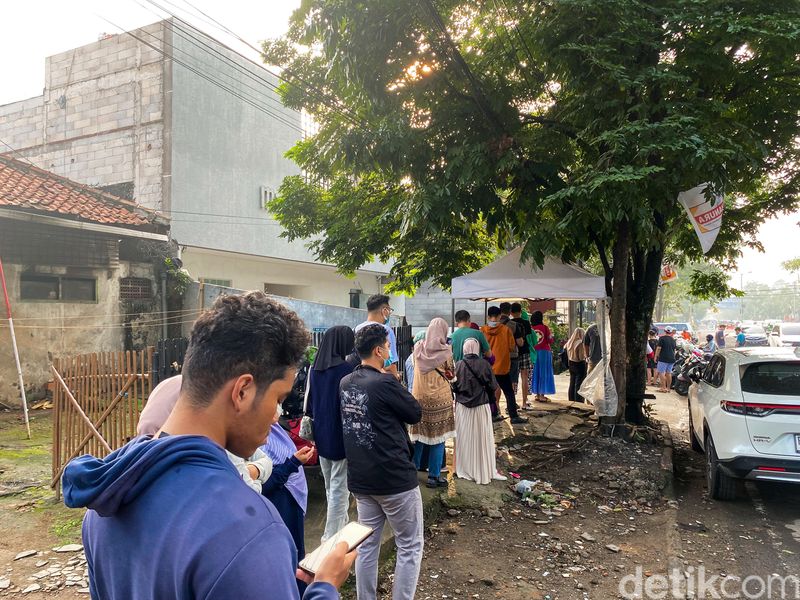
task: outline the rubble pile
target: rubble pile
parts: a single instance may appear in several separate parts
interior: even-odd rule
[[[29,571],[33,568],[38,569],[29,575],[15,575],[14,566],[7,567],[5,573],[0,574],[0,597],[4,596],[37,592],[57,592],[68,587],[74,587],[78,593],[89,594],[87,561],[82,551],[83,547],[79,544],[68,544],[45,551],[27,550],[18,553],[12,562],[19,563],[23,570]]]

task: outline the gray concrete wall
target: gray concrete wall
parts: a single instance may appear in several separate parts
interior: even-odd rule
[[[353,327],[366,320],[367,316],[366,310],[356,309],[278,296],[271,296],[293,310],[303,319],[308,330],[323,330],[336,325],[345,325]],[[241,290],[210,285],[202,285],[202,291],[199,283],[193,281],[188,288],[184,297],[184,310],[195,310],[199,313],[204,308],[209,308],[217,297],[224,294],[238,294],[244,292]],[[184,335],[188,335],[191,328],[192,323],[184,323]],[[394,321],[391,325],[398,325]],[[188,315],[185,320],[190,320]]]
[[[415,327],[426,327],[434,317],[442,317],[452,325],[452,303],[449,292],[427,282],[419,288],[413,297],[407,298],[405,302],[405,310],[407,322]],[[460,299],[455,299],[455,311],[466,310],[471,314],[472,321],[484,325],[484,303]]]
[[[172,141],[171,172],[172,235],[179,244],[224,250],[260,256],[269,256],[314,262],[302,243],[288,243],[279,237],[282,229],[261,203],[261,187],[277,191],[286,176],[300,173],[298,167],[283,155],[301,138],[301,115],[282,106],[272,86],[279,85],[277,78],[225,49],[212,39],[197,32],[192,34],[225,56],[214,55],[176,28],[172,35],[176,58],[206,72],[213,71],[225,86],[265,107],[272,115],[262,112],[177,63],[172,64]],[[227,60],[231,60],[250,76],[241,73]]]
[[[162,190],[163,110],[163,82],[164,58],[158,51],[139,42],[129,35],[122,34],[46,58],[44,95],[0,107],[0,136],[16,149],[18,153],[40,167],[88,185],[104,186],[133,181],[135,199],[145,206],[161,209]],[[136,35],[161,49],[165,25],[157,23],[134,31]]]
[[[129,304],[120,301],[119,279],[128,276],[155,278],[152,265],[122,261],[116,268],[81,270],[80,275],[96,277],[97,283],[97,303],[82,303],[51,301],[23,301],[20,297],[20,273],[35,266],[29,265],[3,263],[13,315],[26,392],[30,401],[43,397],[46,383],[53,379],[49,368],[53,358],[103,351],[120,351],[124,349],[125,328],[123,323],[127,320],[131,322],[133,337],[138,347],[154,344],[161,329],[153,321],[160,318],[160,313],[127,318],[122,315],[129,310]],[[8,323],[4,314],[0,322],[0,403],[9,406],[20,406],[20,397]],[[34,267],[38,273],[66,274],[71,267],[49,267],[38,265]],[[159,305],[156,297],[152,304]]]

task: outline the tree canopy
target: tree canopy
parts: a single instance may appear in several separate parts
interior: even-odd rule
[[[448,288],[450,278],[485,265],[498,250],[522,244],[524,257],[540,264],[548,254],[572,260],[600,257],[613,299],[612,318],[627,344],[639,354],[653,306],[663,254],[668,250],[682,262],[702,258],[701,248],[676,198],[679,193],[708,181],[710,193],[724,193],[725,217],[717,242],[704,259],[723,268],[733,266],[742,245],[759,246],[755,233],[762,220],[798,206],[798,115],[800,111],[800,0],[588,0],[468,2],[464,0],[305,0],[293,16],[287,36],[264,44],[264,60],[282,67],[288,83],[281,88],[286,105],[309,112],[319,129],[289,152],[305,175],[287,178],[270,207],[291,238],[308,238],[320,258],[350,272],[375,257],[392,262],[393,290],[408,291],[429,278]]]

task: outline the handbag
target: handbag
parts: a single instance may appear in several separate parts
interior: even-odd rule
[[[448,384],[453,394],[456,395],[459,393],[458,383],[456,379],[448,379],[445,374],[437,368],[433,370],[435,370]]]
[[[301,420],[298,436],[303,439],[310,442],[314,442],[313,422],[313,418],[307,414],[308,398],[309,398],[310,388],[311,370],[309,369],[308,378],[307,376],[304,395],[303,416]]]

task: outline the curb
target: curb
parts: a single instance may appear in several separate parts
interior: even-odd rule
[[[660,469],[665,479],[664,496],[674,504],[678,502],[674,482],[674,441],[669,426],[666,421],[661,421],[661,432],[664,442],[660,464]],[[669,518],[667,523],[666,542],[668,576],[677,573],[683,573],[683,562],[680,556],[682,552],[682,543],[678,529],[678,508],[676,506],[667,510]]]
[[[676,500],[676,496],[674,484],[674,462],[673,458],[674,448],[674,444],[669,425],[664,421],[660,421],[661,434],[664,440],[664,445],[660,462],[660,469],[665,479],[664,494],[671,500]]]

